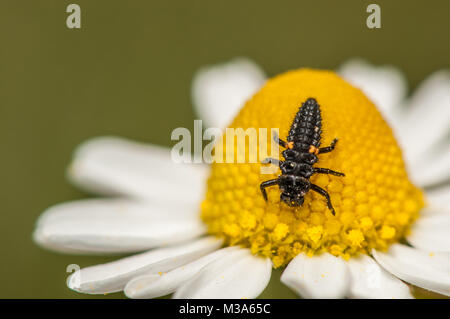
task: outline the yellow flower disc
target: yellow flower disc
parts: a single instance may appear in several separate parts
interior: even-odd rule
[[[201,208],[201,217],[208,227],[209,233],[224,239],[227,245],[239,245],[250,248],[252,253],[271,258],[275,268],[286,264],[301,251],[311,255],[326,252],[346,258],[359,253],[370,253],[372,248],[384,250],[391,244],[403,238],[424,204],[421,191],[409,181],[400,149],[390,128],[372,102],[358,89],[351,86],[333,72],[307,69],[301,69],[282,74],[268,81],[263,88],[248,101],[231,124],[230,128],[266,128],[269,133],[266,141],[271,144],[270,131],[278,127],[281,139],[286,140],[292,122],[302,103],[310,97],[316,98],[320,106],[322,117],[322,134],[321,147],[328,146],[335,137],[339,140],[333,152],[319,155],[319,161],[313,166],[327,168],[345,173],[345,177],[317,174],[313,175],[309,181],[329,191],[336,215],[332,215],[323,197],[312,191],[307,192],[303,205],[299,207],[289,207],[280,201],[280,192],[278,186],[268,187],[268,202],[264,201],[260,191],[260,183],[277,177],[281,172],[274,174],[261,174],[261,167],[268,164],[256,163],[213,163],[206,196]],[[228,153],[230,146],[223,145],[224,155]],[[235,142],[233,151],[237,150],[239,144]]]

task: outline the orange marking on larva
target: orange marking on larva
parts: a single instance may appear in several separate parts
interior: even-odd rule
[[[292,142],[288,142],[286,146],[287,146],[288,149],[292,149],[294,147],[294,143]]]
[[[316,147],[312,145],[311,145],[309,149],[309,153],[313,154],[314,153],[316,155],[318,155],[319,149]]]

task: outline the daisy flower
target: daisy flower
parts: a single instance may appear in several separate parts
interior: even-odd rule
[[[264,201],[259,191],[259,183],[278,175],[260,174],[261,163],[215,163],[208,165],[174,164],[168,148],[138,143],[115,137],[101,137],[85,142],[76,151],[68,172],[69,178],[76,186],[107,197],[63,203],[49,208],[38,220],[33,238],[39,245],[56,251],[76,253],[140,253],[109,263],[84,268],[73,273],[68,280],[68,287],[81,293],[100,294],[122,291],[130,298],[153,298],[173,293],[174,298],[256,298],[267,286],[273,268],[284,268],[281,281],[304,298],[412,298],[408,283],[444,295],[450,296],[450,187],[443,182],[450,176],[450,151],[447,138],[450,121],[450,75],[440,71],[427,78],[410,98],[406,97],[406,81],[397,69],[390,67],[374,67],[356,59],[343,65],[338,72],[303,69],[287,72],[267,81],[259,66],[246,59],[238,59],[226,64],[203,69],[194,77],[193,100],[198,113],[210,127],[279,128],[280,136],[286,136],[300,103],[310,96],[315,97],[321,106],[323,121],[322,145],[328,145],[335,136],[340,139],[335,151],[320,156],[318,165],[345,172],[346,178],[316,174],[310,180],[328,191],[336,211],[335,217],[329,211],[323,198],[311,192],[307,193],[302,207],[289,207],[280,203],[278,187],[268,189],[268,203]]]

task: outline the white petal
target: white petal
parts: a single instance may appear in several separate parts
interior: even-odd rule
[[[429,205],[424,207],[420,212],[420,218],[428,216],[442,215],[446,215],[450,214],[450,210],[445,208],[440,207],[442,206],[437,206],[432,203]]]
[[[450,214],[429,214],[420,217],[414,224],[411,230],[411,234],[407,238],[408,242],[415,247],[421,249],[429,251],[433,251],[450,252]]]
[[[441,187],[434,189],[430,190],[426,192],[426,196],[431,205],[438,208],[443,208],[444,211],[450,211],[450,185],[448,186]]]
[[[206,266],[194,277],[175,292],[174,298],[181,299],[185,298],[190,299],[201,299],[205,298],[218,299],[249,299],[256,298],[265,288],[270,280],[272,264],[270,260],[259,257],[253,256],[248,249],[240,249],[240,250],[229,252],[220,258],[210,263]]]
[[[41,245],[54,250],[68,252],[111,253],[140,251],[152,248],[182,242],[200,236],[205,232],[205,228],[198,215],[198,207],[185,205],[181,207],[171,206],[171,204],[161,205],[153,203],[144,203],[122,199],[95,199],[93,200],[82,200],[55,205],[42,214],[38,221],[34,236],[35,241]]]
[[[167,295],[173,293],[180,287],[187,282],[201,270],[205,266],[215,260],[220,258],[230,251],[238,249],[237,247],[228,247],[216,251],[204,256],[201,258],[190,263],[177,268],[166,273],[146,275],[138,277],[130,281],[126,286],[124,290],[125,294],[130,298],[137,298],[141,299],[146,298],[154,298]]]
[[[193,80],[192,93],[193,103],[198,115],[205,121],[208,126],[221,129],[229,125],[234,117],[247,100],[262,86],[265,81],[265,76],[260,67],[250,60],[245,58],[237,58],[229,62],[218,65],[206,67],[198,71]]]
[[[450,72],[442,71],[438,71],[425,80],[419,87],[412,97],[407,106],[408,108],[403,119],[399,124],[400,141],[407,158],[411,163],[416,160],[420,160],[421,156],[430,151],[438,142],[442,142],[450,131]]]
[[[305,298],[341,298],[346,296],[350,283],[350,273],[345,261],[328,253],[324,253],[318,256],[308,257],[302,252],[292,260],[284,271],[281,277],[281,281],[300,295]]]
[[[144,253],[121,259],[117,261],[100,265],[84,268],[76,272],[69,277],[68,282],[69,288],[80,292],[92,294],[100,294],[121,291],[130,280],[141,275],[169,271],[180,266],[188,263],[216,249],[221,245],[221,241],[210,237],[206,237],[183,245],[152,250]]]
[[[355,298],[374,299],[408,299],[413,298],[407,285],[380,267],[373,259],[366,255],[360,255],[360,256],[352,258],[347,262],[351,273],[351,284],[349,297]]]
[[[72,164],[68,172],[69,177],[75,184],[88,190],[105,194],[117,194],[146,199],[150,198],[162,201],[181,201],[191,203],[196,203],[203,197],[206,180],[209,170],[207,166],[201,165],[174,163],[171,158],[170,150],[162,147],[147,145],[113,137],[99,137],[84,143],[76,150]]]
[[[450,143],[440,143],[435,150],[428,152],[420,157],[414,159],[413,163],[409,163],[411,179],[418,185],[422,186],[428,186],[450,180]]]
[[[342,76],[353,85],[359,88],[374,102],[385,117],[390,123],[395,124],[401,116],[401,111],[400,106],[405,96],[407,88],[406,80],[402,73],[396,68],[389,66],[376,67],[371,65],[363,60],[359,59],[353,59],[342,65],[338,72]]]
[[[372,252],[374,257],[379,264],[388,271],[397,277],[416,286],[420,287],[445,295],[450,296],[450,253],[429,252],[413,248],[399,244],[392,245],[387,253],[383,253],[373,250]]]

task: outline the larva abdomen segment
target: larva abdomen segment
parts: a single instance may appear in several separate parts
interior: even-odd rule
[[[291,126],[288,137],[287,138],[288,142],[293,142],[293,148],[300,151],[307,152],[311,146],[318,148],[320,147],[321,131],[322,123],[320,108],[318,102],[313,98],[308,98],[302,105],[296,115]]]

